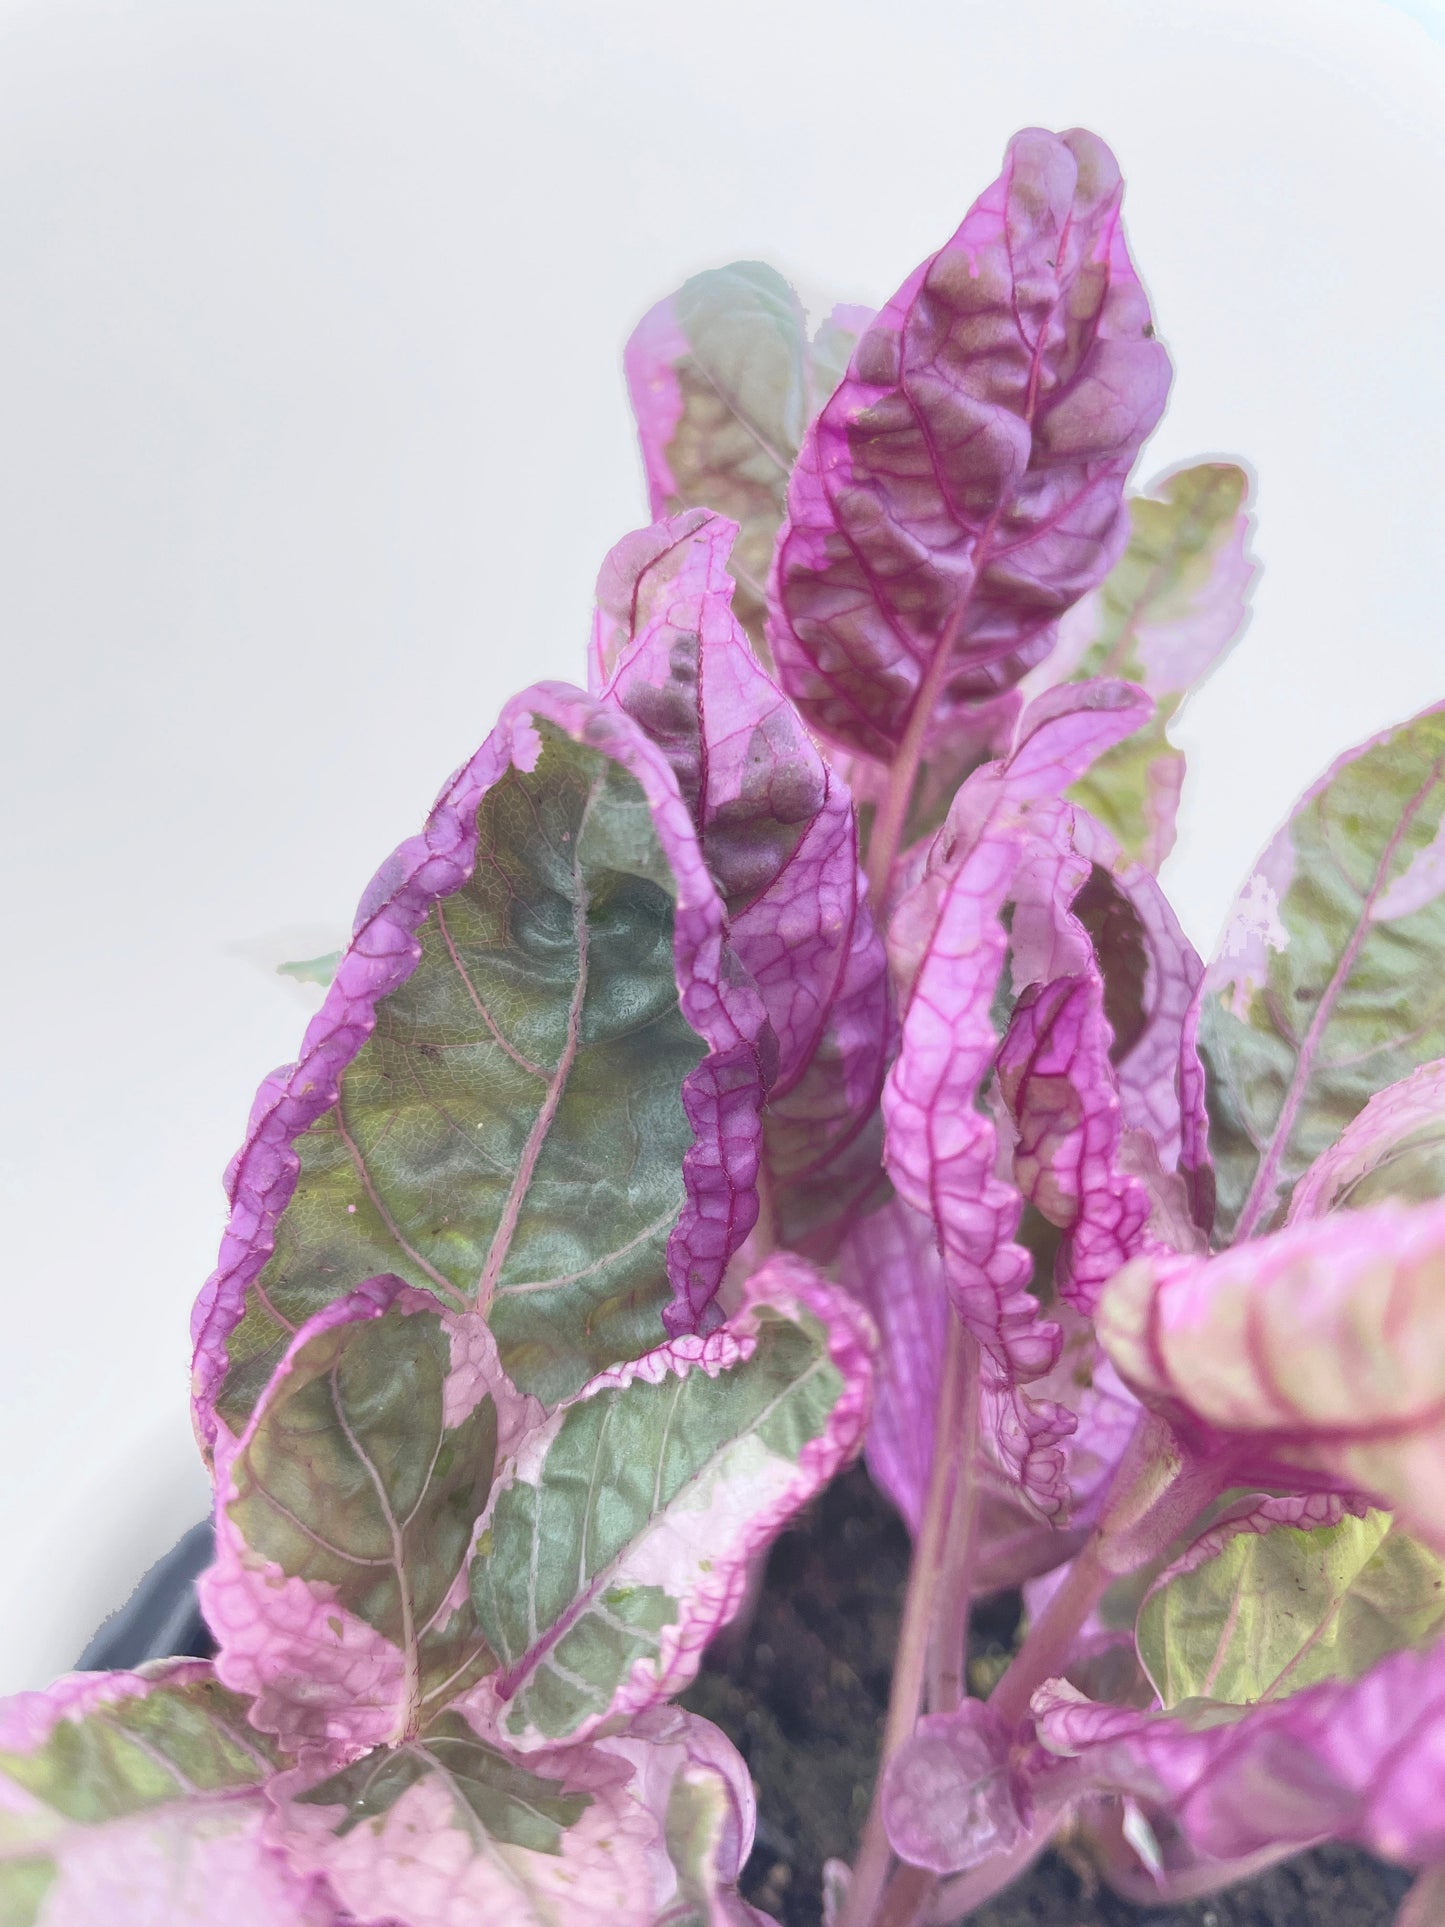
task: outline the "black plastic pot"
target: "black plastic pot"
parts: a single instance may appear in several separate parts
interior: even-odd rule
[[[79,1671],[129,1670],[151,1659],[174,1657],[210,1658],[216,1649],[201,1614],[196,1591],[196,1579],[215,1557],[212,1526],[208,1519],[189,1529],[172,1549],[148,1570],[125,1605],[112,1614],[94,1634],[76,1664]]]

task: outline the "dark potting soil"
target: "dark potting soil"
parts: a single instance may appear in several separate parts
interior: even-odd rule
[[[789,1927],[820,1927],[822,1865],[829,1858],[851,1860],[868,1804],[876,1765],[909,1552],[907,1531],[859,1466],[825,1491],[808,1516],[773,1547],[757,1608],[741,1637],[723,1636],[683,1703],[719,1724],[740,1748],[758,1787],[758,1840],[742,1881],[745,1896]],[[970,1917],[971,1927],[1388,1927],[1410,1877],[1351,1849],[1323,1846],[1222,1894],[1187,1905],[1140,1908],[1099,1889],[1058,1854],[1049,1853],[1006,1892]],[[975,1657],[1006,1651],[1018,1619],[1017,1599],[1001,1599],[976,1612],[971,1637]]]

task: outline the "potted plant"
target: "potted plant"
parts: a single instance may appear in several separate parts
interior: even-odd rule
[[[697,277],[645,319],[626,356],[656,518],[604,561],[585,689],[544,683],[520,695],[371,885],[296,1062],[263,1082],[233,1167],[220,1261],[194,1313],[196,1434],[215,1478],[214,1555],[198,1586],[214,1654],[71,1676],[0,1710],[0,1920],[256,1923],[741,1923],[765,1918],[738,1888],[756,1825],[747,1765],[721,1730],[679,1699],[722,1630],[744,1639],[765,1549],[861,1452],[913,1541],[878,1771],[855,1859],[828,1867],[820,1905],[834,1927],[907,1927],[971,1915],[1057,1841],[1142,1901],[1207,1895],[1320,1839],[1354,1842],[1419,1873],[1400,1917],[1418,1927],[1445,1912],[1445,1553],[1442,1118],[1445,708],[1346,753],[1268,845],[1206,970],[1158,886],[1184,767],[1166,723],[1239,633],[1251,574],[1244,471],[1203,462],[1126,493],[1171,376],[1122,233],[1118,168],[1096,136],[1028,129],[1010,144],[1001,176],[878,316],[840,309],[809,338],[791,291],[756,263]],[[966,1664],[974,1603],[1021,1587],[1024,1618],[983,1666]]]

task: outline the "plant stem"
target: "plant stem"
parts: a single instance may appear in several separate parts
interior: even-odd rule
[[[877,1778],[839,1927],[876,1927],[876,1911],[883,1893],[891,1857],[882,1811],[883,1784],[888,1763],[914,1730],[922,1703],[928,1657],[951,1523],[959,1511],[959,1487],[972,1485],[972,1445],[966,1454],[954,1445],[971,1397],[969,1380],[977,1377],[977,1348],[957,1317],[950,1309],[936,1415],[933,1465],[907,1585]]]
[[[914,1927],[938,1884],[938,1876],[920,1867],[904,1863],[896,1868],[885,1890],[876,1915],[876,1927]]]
[[[980,1497],[978,1481],[974,1474],[978,1445],[981,1392],[981,1375],[977,1343],[958,1320],[950,1320],[950,1338],[961,1345],[964,1377],[962,1406],[958,1426],[957,1471],[944,1534],[942,1569],[934,1613],[926,1700],[931,1711],[941,1713],[955,1712],[964,1697],[967,1639],[972,1590],[972,1566]]]
[[[874,820],[867,861],[867,876],[874,915],[881,919],[884,914],[888,882],[905,826],[922,760],[929,724],[952,663],[953,645],[966,605],[960,604],[947,626],[915,698],[898,753],[890,769],[888,790]]]
[[[924,1918],[930,1927],[953,1927],[1000,1892],[1024,1871],[1046,1848],[1065,1816],[1062,1808],[1049,1821],[1042,1822],[1007,1853],[994,1856],[979,1866],[938,1885],[932,1896]]]
[[[1060,1674],[1080,1628],[1113,1578],[1099,1558],[1100,1538],[1097,1533],[1088,1540],[1069,1568],[1067,1575],[1033,1625],[988,1701],[1010,1728],[1025,1718],[1034,1691],[1046,1680]]]
[[[1440,1927],[1440,1923],[1445,1920],[1445,1862],[1423,1870],[1405,1897],[1395,1919],[1395,1927]]]

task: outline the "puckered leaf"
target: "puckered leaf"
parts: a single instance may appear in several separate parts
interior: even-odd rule
[[[939,1383],[949,1312],[947,1288],[932,1221],[896,1196],[852,1225],[840,1254],[839,1279],[869,1310],[879,1333],[873,1408],[865,1445],[870,1476],[894,1504],[914,1534],[918,1534],[933,1461]]]
[[[1166,1175],[1186,1166],[1198,1186],[1209,1174],[1203,1073],[1195,1049],[1188,1016],[1204,968],[1151,871],[1128,857],[1112,836],[1080,806],[1066,812],[1034,811],[1034,832],[1056,838],[1063,831],[1074,851],[1091,864],[1090,876],[1073,900],[1072,910],[1088,931],[1104,982],[1104,1008],[1114,1039],[1109,1055],[1118,1078],[1124,1126],[1147,1137]]]
[[[576,1390],[597,1368],[657,1343],[662,1313],[686,1329],[706,1310],[728,1258],[753,1224],[766,1015],[724,945],[725,914],[667,762],[626,717],[560,685],[544,685],[509,704],[496,731],[440,797],[425,830],[385,864],[363,901],[355,935],[295,1066],[276,1073],[259,1091],[246,1143],[227,1176],[233,1208],[218,1267],[195,1311],[198,1420],[205,1436],[240,1430],[296,1329],[368,1276],[392,1272],[455,1308],[484,1308],[512,1378],[549,1400]]]
[[[1170,374],[1123,240],[1118,167],[1102,141],[1078,130],[1059,136],[1031,128],[1011,141],[1002,177],[979,199],[953,238],[915,272],[859,341],[845,379],[806,436],[791,481],[769,589],[769,640],[784,683],[815,729],[845,746],[889,761],[918,713],[936,741],[967,725],[969,706],[1008,687],[1050,648],[1059,615],[1106,574],[1128,536],[1121,490],[1135,454],[1161,413]]]
[[[1098,1333],[1124,1378],[1145,1401],[1161,1409],[1196,1451],[1217,1458],[1227,1483],[1297,1484],[1364,1493],[1398,1512],[1405,1527],[1445,1551],[1445,1207],[1388,1205],[1303,1223],[1216,1257],[1147,1257],[1133,1261],[1106,1289],[1098,1315]]]
[[[1039,1737],[1046,1748],[1069,1759],[1069,1793],[1092,1787],[1132,1794],[1162,1806],[1197,1850],[1224,1861],[1328,1836],[1355,1841],[1388,1858],[1428,1864],[1445,1856],[1445,1806],[1438,1795],[1445,1766],[1445,1642],[1422,1652],[1397,1652],[1355,1681],[1326,1683],[1250,1709],[1194,1700],[1169,1713],[1151,1713],[1090,1702],[1060,1680],[1049,1683],[1032,1701]]]
[[[839,1279],[869,1310],[879,1331],[874,1403],[866,1447],[869,1472],[917,1535],[932,1467],[939,1375],[949,1310],[942,1262],[931,1221],[896,1196],[852,1226],[840,1252]],[[1031,1395],[1073,1415],[1077,1429],[1060,1441],[1073,1531],[1042,1523],[987,1451],[980,1452],[975,1468],[979,1502],[973,1553],[974,1590],[981,1593],[1012,1587],[1066,1560],[1076,1551],[1139,1415],[1138,1404],[1119,1382],[1087,1324],[1064,1308],[1060,1314],[1063,1347],[1052,1371],[1031,1383]]]
[[[508,1446],[533,1413],[502,1378],[491,1336],[478,1314],[447,1311],[432,1297],[386,1279],[371,1282],[316,1315],[293,1340],[239,1441],[217,1460],[216,1563],[199,1582],[203,1608],[218,1642],[217,1671],[228,1685],[255,1698],[254,1721],[295,1753],[318,1748],[342,1756],[406,1737],[496,1663],[471,1609],[466,1572],[476,1525],[491,1490],[499,1443]]]
[[[601,1377],[527,1440],[482,1525],[472,1572],[472,1597],[480,1627],[501,1665],[468,1702],[493,1720],[510,1745],[530,1746],[588,1735],[603,1722],[664,1700],[692,1679],[707,1641],[738,1610],[752,1558],[859,1447],[869,1407],[869,1331],[852,1302],[791,1255],[779,1254],[749,1282],[740,1313],[706,1337],[687,1337]]]
[[[778,1040],[778,1065],[765,1120],[764,1152],[774,1210],[788,1239],[851,1206],[857,1189],[849,1159],[876,1110],[892,1032],[883,947],[870,917],[859,867],[853,810],[846,787],[818,754],[792,707],[759,666],[733,616],[726,562],[736,529],[721,518],[694,511],[627,538],[609,557],[599,581],[593,683],[601,698],[623,710],[668,757],[728,912],[730,946],[757,984]]]
[[[456,1711],[447,1711],[399,1746],[378,1749],[337,1772],[312,1769],[288,1775],[275,1788],[272,1833],[293,1866],[324,1877],[350,1914],[369,1927],[451,1927],[459,1921],[496,1921],[526,1927],[651,1927],[651,1901],[663,1852],[659,1819],[634,1796],[628,1762],[593,1748],[572,1748],[522,1761],[478,1734]]]
[[[1136,1630],[1139,1655],[1166,1709],[1189,1699],[1209,1699],[1243,1705],[1286,1696],[1327,1679],[1356,1679],[1389,1653],[1425,1644],[1445,1630],[1445,1561],[1400,1532],[1389,1513],[1348,1508],[1332,1494],[1248,1500],[1212,1526],[1157,1580],[1143,1601]]]
[[[1251,518],[1244,507],[1250,478],[1234,464],[1207,462],[1174,471],[1153,485],[1153,493],[1129,499],[1130,534],[1127,546],[1103,583],[1067,613],[1060,625],[1058,648],[1029,680],[1043,686],[1069,674],[1079,677],[1122,676],[1138,682],[1155,700],[1154,716],[1128,741],[1105,753],[1070,793],[1105,825],[1129,855],[1155,871],[1174,844],[1176,810],[1185,759],[1168,741],[1167,726],[1189,692],[1217,666],[1242,632],[1255,565],[1247,552]]]
[[[925,1716],[889,1761],[884,1778],[883,1811],[890,1843],[901,1859],[941,1875],[963,1871],[1011,1850],[1026,1832],[1026,1819],[1017,1801],[1009,1754],[1009,1735],[1002,1722],[979,1700],[966,1700],[954,1713]]]
[[[1143,1186],[1119,1163],[1122,1132],[1118,1091],[1108,1059],[1112,1038],[1103,1013],[1103,982],[1092,972],[1027,987],[1015,1006],[998,1060],[1000,1084],[1017,1130],[1012,1167],[1024,1197],[1065,1234],[1055,1275],[1060,1293],[1080,1311],[1091,1312],[1107,1279],[1146,1243],[1149,1208]]]
[[[653,1901],[653,1927],[776,1927],[768,1918],[742,1901],[735,1888],[752,1848],[755,1825],[755,1795],[746,1766],[729,1739],[710,1722],[672,1706],[656,1706],[640,1716],[620,1735],[602,1742],[603,1750],[633,1762],[637,1797],[661,1820],[667,1865],[653,1861],[659,1875]]]
[[[323,1875],[357,1921],[395,1927],[453,1927],[461,1921],[504,1922],[513,1927],[766,1927],[736,1896],[735,1882],[752,1844],[753,1802],[745,1767],[725,1737],[701,1718],[659,1707],[605,1743],[517,1755],[479,1733],[455,1710],[438,1715],[401,1746],[378,1750],[336,1773],[313,1767],[277,1782],[272,1834],[294,1865]]]
[[[823,323],[810,344],[799,297],[778,273],[760,262],[740,262],[698,274],[648,312],[626,345],[624,367],[638,428],[653,515],[659,518],[697,507],[718,511],[739,524],[740,536],[729,566],[738,584],[738,616],[754,640],[761,640],[767,571],[784,506],[787,481],[807,423],[842,377],[853,341],[872,316],[864,309],[839,309]]]
[[[1294,1184],[1378,1090],[1445,1052],[1445,976],[1438,967],[1445,930],[1445,705],[1371,740],[1338,761],[1310,791],[1267,849],[1240,896],[1201,991],[1199,1046],[1207,1069],[1211,1147],[1218,1184],[1219,1232],[1240,1239],[1281,1222]]]
[[[247,1724],[245,1703],[219,1685],[205,1661],[164,1661],[136,1673],[69,1675],[45,1693],[27,1693],[0,1704],[0,1919],[12,1927],[235,1927],[333,1927],[338,1913],[322,1882],[294,1872],[261,1838],[266,1811],[262,1788],[279,1763],[270,1743]]]
[[[1296,1186],[1291,1200],[1289,1222],[1322,1215],[1331,1210],[1366,1208],[1389,1197],[1423,1204],[1445,1197],[1445,1058],[1424,1064],[1405,1078],[1375,1094],[1345,1129],[1336,1143],[1318,1157]]]
[[[1037,1303],[1025,1290],[1030,1256],[1014,1239],[1021,1207],[1017,1192],[997,1176],[997,1132],[977,1103],[998,1049],[991,1008],[1009,942],[1000,915],[1025,853],[1024,814],[1031,800],[1054,797],[1096,754],[1136,723],[1143,702],[1117,683],[1051,691],[1024,713],[1009,760],[978,770],[961,791],[923,876],[898,906],[890,935],[890,958],[906,999],[901,1049],[884,1089],[888,1171],[900,1196],[930,1220],[938,1239],[950,1296],[982,1349],[987,1436],[994,1440],[1002,1462],[1034,1505],[1047,1516],[1060,1512],[1067,1498],[1061,1442],[1073,1420],[1056,1406],[1031,1403],[1019,1388],[1052,1368],[1061,1343],[1058,1328],[1040,1319]]]

